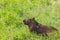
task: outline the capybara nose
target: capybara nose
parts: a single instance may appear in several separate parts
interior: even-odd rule
[[[22,21],[25,22],[25,20]]]

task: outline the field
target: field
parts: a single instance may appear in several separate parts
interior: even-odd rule
[[[48,33],[49,38],[45,37],[40,34],[41,35],[34,34],[36,33],[31,33],[28,28],[27,25],[24,25],[23,20],[23,19],[28,18],[36,17],[35,18],[35,20],[40,23],[45,25],[49,25],[55,27],[57,30],[58,28],[59,34],[60,32],[60,0],[0,0],[0,40],[60,40],[60,33],[59,35],[56,31],[50,32],[52,33]]]

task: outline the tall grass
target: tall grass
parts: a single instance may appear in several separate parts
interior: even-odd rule
[[[41,35],[38,35],[34,33],[30,33],[28,28],[25,24],[24,26],[23,19],[26,18],[30,18],[35,17],[36,21],[42,24],[50,25],[53,26],[58,29],[59,33],[60,31],[59,32],[60,26],[60,0],[0,0],[0,40],[60,40],[59,36],[57,39],[57,36],[59,35],[60,37],[60,34],[58,34],[57,33],[57,32],[48,33],[49,37],[50,38],[45,37],[40,34]]]

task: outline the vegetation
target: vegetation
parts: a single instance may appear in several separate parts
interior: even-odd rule
[[[24,26],[23,19],[26,18],[30,18],[35,17],[35,18],[38,22],[42,24],[49,25],[53,26],[58,29],[59,33],[60,32],[59,28],[60,30],[60,0],[0,0],[0,40],[60,40],[59,35],[60,37],[60,34],[57,34],[56,30],[55,32],[48,33],[49,37],[50,38],[45,37],[40,34],[41,35],[38,35],[34,33],[30,33],[28,28],[25,24]],[[58,36],[58,37],[57,38],[57,36]]]

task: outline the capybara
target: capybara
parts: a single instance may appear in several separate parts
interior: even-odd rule
[[[47,33],[53,31],[54,30],[59,31],[57,29],[51,26],[44,25],[39,23],[34,19],[36,18],[26,18],[28,19],[24,19],[23,22],[25,25],[28,25],[30,31],[33,32],[37,33],[38,34],[42,34],[48,36]]]

